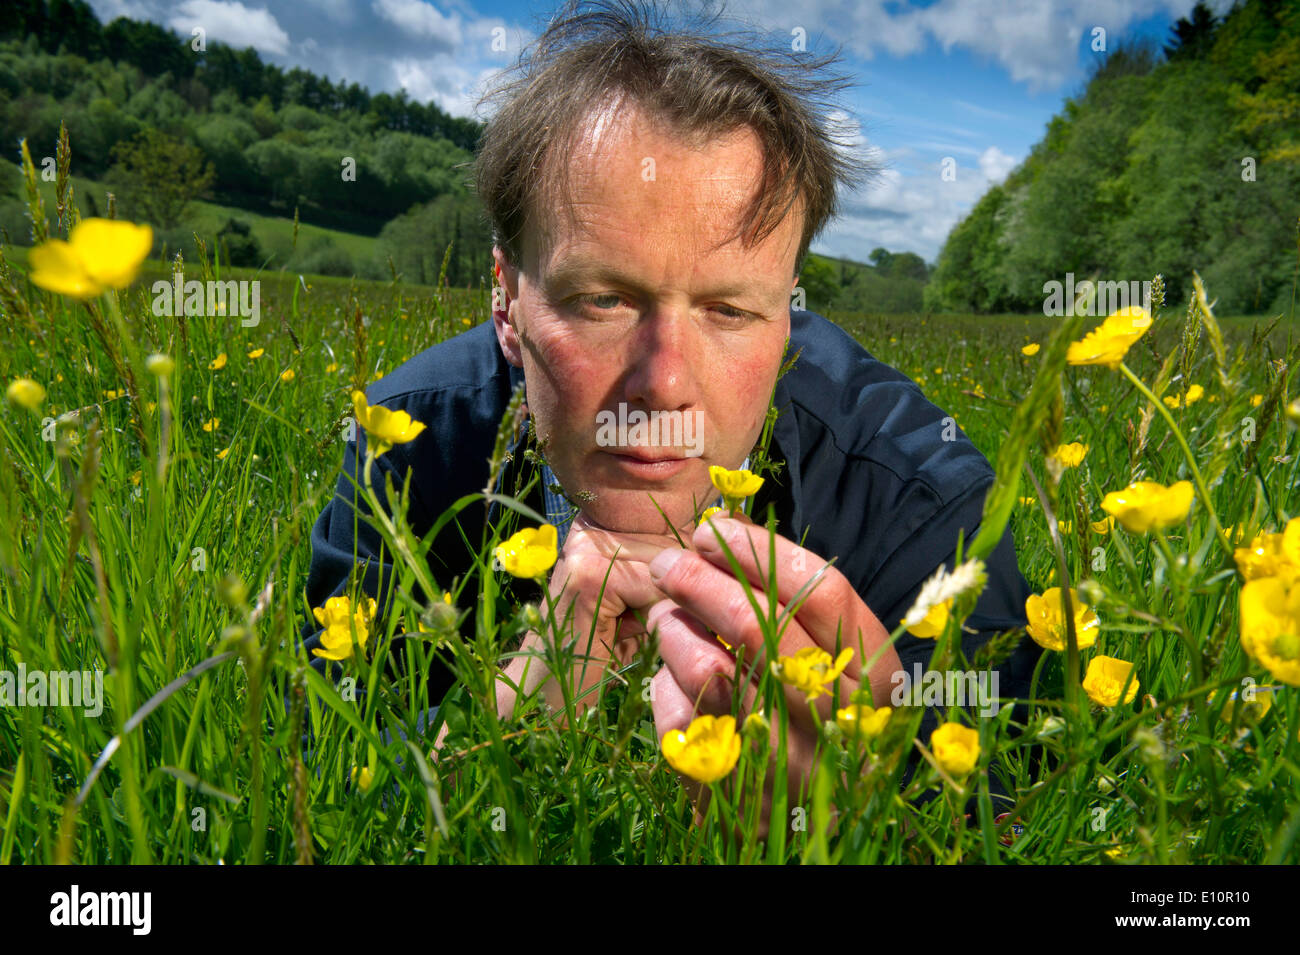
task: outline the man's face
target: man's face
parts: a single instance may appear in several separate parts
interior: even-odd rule
[[[738,469],[758,438],[789,330],[793,268],[802,226],[800,205],[760,244],[745,249],[739,240],[715,248],[737,225],[760,180],[761,154],[757,137],[747,128],[693,149],[634,109],[606,109],[589,117],[580,146],[568,160],[574,218],[554,210],[532,215],[522,243],[520,268],[513,268],[495,251],[509,312],[495,314],[496,329],[506,359],[524,369],[527,403],[553,472],[590,520],[611,530],[661,533],[667,530],[655,502],[680,529],[717,497],[707,473],[710,465]]]

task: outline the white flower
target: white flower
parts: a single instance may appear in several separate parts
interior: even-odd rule
[[[986,581],[985,564],[980,560],[974,559],[956,567],[950,574],[943,565],[923,585],[914,604],[903,619],[903,624],[910,627],[920,623],[934,606],[973,590],[982,590]]]

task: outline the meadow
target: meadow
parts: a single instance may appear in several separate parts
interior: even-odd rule
[[[546,607],[513,605],[491,555],[512,530],[537,523],[520,508],[481,547],[478,579],[434,582],[400,510],[381,529],[399,563],[401,588],[447,595],[427,606],[404,600],[343,665],[359,696],[318,676],[293,641],[312,610],[303,599],[311,525],[337,483],[354,391],[488,316],[490,292],[231,270],[207,256],[183,263],[186,278],[262,280],[262,319],[254,328],[225,315],[156,317],[148,286],[176,263],[148,261],[136,281],[80,299],[39,288],[12,262],[0,270],[0,381],[33,380],[41,389],[10,388],[0,415],[0,671],[103,671],[104,707],[95,717],[78,705],[0,706],[0,862],[310,863],[655,862],[1294,863],[1300,834],[1300,653],[1294,631],[1242,630],[1242,588],[1261,580],[1275,586],[1268,620],[1295,621],[1286,599],[1295,555],[1280,535],[1295,510],[1294,316],[1216,317],[1209,294],[1155,304],[1151,329],[1128,348],[1121,366],[1067,364],[1067,351],[1102,319],[1013,316],[830,314],[874,354],[912,377],[997,466],[983,532],[964,546],[978,557],[1011,521],[1025,577],[1039,595],[1069,579],[1076,607],[1056,629],[1062,648],[1044,653],[1024,727],[950,708],[948,721],[973,728],[969,772],[916,733],[921,707],[900,707],[872,731],[829,721],[812,790],[775,808],[770,836],[757,839],[753,793],[769,763],[782,772],[784,752],[741,730],[736,767],[717,781],[702,820],[659,747],[640,678],[653,670],[650,650],[602,687],[600,701],[579,721],[531,705],[510,722],[483,705],[497,662]],[[1194,486],[1190,513],[1144,532],[1108,518],[1101,500],[1137,480]],[[431,739],[386,739],[380,728],[411,725],[430,703],[420,675],[440,655],[462,683],[442,709],[451,731],[440,758],[430,759]],[[1100,705],[1084,688],[1088,664],[1102,654],[1134,665],[1131,699]],[[967,668],[954,636],[974,593],[956,595],[937,637],[932,668]],[[993,813],[987,766],[995,758],[1018,802],[1008,817]],[[756,671],[775,726],[788,719],[780,683],[765,665]],[[905,787],[900,775],[914,747],[923,758]],[[764,621],[769,653],[776,660],[777,620]],[[472,633],[458,626],[469,602],[477,606]],[[1028,634],[1017,630],[989,652],[994,657]]]

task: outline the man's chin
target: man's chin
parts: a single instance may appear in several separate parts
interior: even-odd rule
[[[583,504],[582,514],[592,524],[611,532],[653,534],[671,534],[664,515],[668,515],[679,532],[692,528],[695,514],[689,499],[682,501],[680,492],[660,494],[641,490],[605,489],[596,491],[597,499]]]

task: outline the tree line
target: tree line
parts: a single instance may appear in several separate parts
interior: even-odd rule
[[[240,51],[218,41],[205,43],[206,50],[192,50],[191,40],[153,23],[120,17],[102,26],[93,10],[82,0],[8,0],[0,9],[0,39],[34,40],[38,48],[50,53],[67,52],[90,61],[104,59],[133,66],[149,78],[169,74],[175,81],[196,80],[212,95],[228,90],[244,101],[256,101],[265,96],[273,110],[290,103],[335,116],[347,113],[372,116],[380,128],[447,140],[465,150],[473,150],[483,127],[471,119],[451,116],[432,103],[422,104],[407,99],[404,92],[371,94],[356,83],[336,83],[297,67],[287,70],[264,62],[252,47]]]

